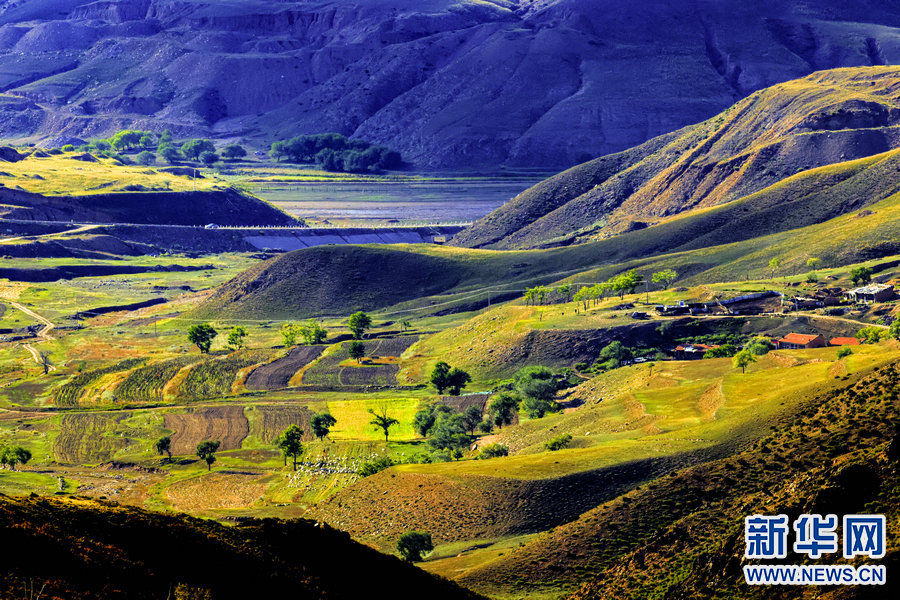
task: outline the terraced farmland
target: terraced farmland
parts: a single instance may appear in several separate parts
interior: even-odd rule
[[[77,407],[85,395],[90,385],[96,382],[105,375],[132,369],[146,361],[142,358],[131,358],[109,366],[81,373],[73,377],[59,388],[54,395],[54,401],[57,406],[68,408]]]
[[[156,402],[164,400],[163,391],[166,383],[170,380],[184,367],[198,361],[197,356],[184,356],[149,364],[135,369],[123,380],[116,386],[113,392],[113,397],[116,402],[128,403],[133,402]]]
[[[242,406],[208,406],[188,409],[185,413],[167,413],[164,418],[165,427],[172,431],[172,453],[193,455],[199,442],[207,440],[217,440],[221,442],[220,450],[230,450],[239,449],[243,441],[249,433],[249,424]]]
[[[304,439],[312,440],[310,421],[314,413],[308,407],[275,405],[256,405],[247,409],[252,411],[253,415],[252,433],[264,444],[271,445],[275,440],[289,425],[296,424],[304,430]]]
[[[287,355],[272,362],[254,369],[249,375],[245,383],[246,388],[252,390],[274,390],[288,387],[291,377],[302,368],[320,356],[327,346],[321,345],[313,346],[299,346],[292,349]]]
[[[214,359],[191,368],[185,379],[178,388],[176,392],[176,398],[180,400],[197,400],[218,397],[231,393],[236,376],[239,370],[271,359],[279,351],[270,349],[255,349],[236,352],[223,357]]]
[[[302,385],[347,386],[357,386],[376,385],[380,386],[397,385],[396,375],[400,369],[395,359],[388,362],[378,362],[367,364],[365,358],[361,364],[347,365],[347,342],[344,342],[323,357],[303,374]],[[366,359],[388,360],[397,358],[408,348],[418,340],[418,336],[400,336],[392,338],[381,338],[363,341],[365,348]]]
[[[120,422],[131,417],[131,412],[117,412],[115,413],[78,413],[61,416],[59,432],[56,438],[53,449],[56,460],[63,463],[88,464],[110,460],[116,452],[129,445],[128,439],[113,433]]]

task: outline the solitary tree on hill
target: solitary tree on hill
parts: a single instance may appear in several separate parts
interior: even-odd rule
[[[331,427],[335,425],[337,421],[330,413],[325,412],[315,414],[311,420],[311,428],[314,435],[320,440],[324,439],[324,437],[328,436]]]
[[[441,394],[449,387],[449,375],[451,368],[449,364],[443,361],[439,361],[434,367],[431,374],[430,381],[435,387],[438,393]]]
[[[774,277],[775,273],[781,264],[781,258],[774,257],[769,261],[768,265],[770,272],[771,276]]]
[[[447,374],[448,391],[450,395],[458,396],[461,392],[471,380],[471,376],[465,371],[455,367]]]
[[[747,348],[736,353],[733,357],[732,363],[735,368],[741,368],[742,373],[744,373],[747,366],[757,361],[753,353]]]
[[[372,324],[372,319],[364,312],[358,311],[352,314],[348,320],[348,327],[351,331],[356,339],[362,339],[366,330],[370,328]]]
[[[662,284],[662,289],[668,289],[679,276],[676,270],[670,269],[666,269],[652,274],[651,282],[655,284]]]
[[[216,460],[215,454],[218,450],[220,446],[220,441],[210,441],[208,440],[200,442],[197,446],[196,452],[197,456],[201,458],[201,460],[205,461],[208,467],[208,471],[211,471],[211,466]]]
[[[188,340],[197,346],[201,353],[209,353],[213,339],[219,334],[212,326],[206,323],[192,325],[188,331]]]
[[[302,437],[304,432],[298,425],[291,425],[276,439],[276,445],[281,451],[285,460],[285,465],[288,456],[293,457],[293,470],[296,470],[298,457],[302,454],[303,450]]]
[[[385,437],[385,441],[388,442],[389,438],[389,431],[391,427],[399,423],[399,421],[388,414],[388,410],[386,405],[382,405],[377,410],[369,409],[369,412],[373,417],[369,424],[373,425],[377,429],[381,429]]]
[[[171,436],[163,436],[156,441],[155,446],[156,451],[158,455],[167,454],[170,461],[172,457],[171,448]]]
[[[355,340],[349,343],[348,348],[348,354],[350,358],[355,359],[359,364],[361,360],[365,355],[365,346],[361,341]]]

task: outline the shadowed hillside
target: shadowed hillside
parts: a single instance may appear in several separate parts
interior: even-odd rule
[[[743,197],[744,204],[727,215],[738,240],[783,228],[789,218],[795,227],[854,209],[897,189],[894,172],[861,174],[861,169],[875,163],[856,163],[794,179],[792,175],[822,166],[872,156],[897,148],[900,119],[900,70],[892,67],[830,70],[755,93],[712,119],[656,139],[622,153],[603,157],[573,168],[536,185],[458,235],[452,243],[469,247],[526,248],[577,243],[644,228],[687,210],[721,205]],[[738,227],[735,216],[743,221]]]
[[[0,132],[5,137],[38,136],[53,139],[102,135],[129,125],[156,130],[170,127],[177,136],[209,134],[267,146],[274,138],[336,130],[394,148],[418,165],[433,167],[517,165],[566,167],[591,157],[619,151],[709,116],[760,88],[819,70],[845,66],[890,64],[900,59],[900,12],[891,0],[848,3],[839,0],[789,1],[690,0],[612,3],[602,0],[333,0],[320,2],[135,0],[29,0],[0,3]]]
[[[297,220],[259,199],[234,190],[186,192],[128,192],[63,196],[48,196],[0,187],[0,216],[7,219],[46,221],[66,221],[110,223],[183,225],[198,226],[213,223],[224,225],[296,225]]]
[[[347,535],[311,521],[252,520],[232,527],[184,516],[171,516],[81,499],[12,498],[0,495],[0,533],[4,542],[0,551],[4,567],[0,579],[0,595],[7,599],[32,598],[27,591],[33,587],[36,595],[43,587],[42,598],[54,598],[159,600],[163,598],[194,599],[208,598],[241,600],[278,597],[352,600],[369,596],[379,581],[389,581],[392,598],[474,599],[480,596],[352,541]]]

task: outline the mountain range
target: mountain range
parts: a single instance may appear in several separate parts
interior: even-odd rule
[[[798,1],[677,0],[634,2],[603,0],[336,0],[325,1],[243,0],[9,0],[0,4],[0,136],[50,144],[105,135],[122,128],[171,129],[176,136],[211,136],[266,149],[272,141],[300,133],[335,131],[398,149],[410,163],[423,168],[567,167],[594,157],[618,152],[711,116],[757,90],[825,68],[889,64],[900,59],[900,6],[888,0],[847,3],[836,0]]]

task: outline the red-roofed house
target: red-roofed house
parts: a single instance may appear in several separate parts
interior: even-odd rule
[[[860,344],[859,340],[854,337],[835,337],[830,340],[829,343],[830,346],[855,346]]]
[[[825,347],[827,343],[823,335],[800,334],[796,333],[789,333],[783,338],[776,341],[776,348],[781,349],[799,349]]]

